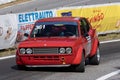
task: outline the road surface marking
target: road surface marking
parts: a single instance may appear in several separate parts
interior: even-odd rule
[[[120,41],[120,39],[116,39],[118,40],[113,40],[105,41],[99,42],[102,44],[107,43],[116,42]]]
[[[9,59],[10,58],[14,58],[16,56],[14,55],[10,55],[12,56],[0,57],[0,60]]]
[[[120,70],[119,70],[112,72],[99,78],[95,80],[105,80],[109,78],[118,74],[120,74]]]

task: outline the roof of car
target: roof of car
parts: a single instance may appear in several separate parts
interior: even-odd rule
[[[37,22],[46,21],[75,21],[76,19],[76,21],[80,19],[81,18],[83,17],[53,17],[51,18],[44,18],[37,21]]]

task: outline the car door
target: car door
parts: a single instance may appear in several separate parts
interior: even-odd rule
[[[90,33],[90,26],[88,22],[85,18],[83,18],[80,20],[81,26],[80,24],[81,31],[81,35],[82,33],[83,39],[84,47],[86,55],[87,56],[90,54],[91,50],[92,39],[92,35]]]

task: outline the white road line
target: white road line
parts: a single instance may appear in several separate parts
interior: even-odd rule
[[[0,60],[9,59],[10,58],[14,58],[15,56],[16,55],[12,55],[12,56],[0,57]]]
[[[120,74],[120,70],[115,71],[108,74],[97,79],[95,80],[105,80],[109,78],[118,74]]]
[[[116,42],[120,41],[120,39],[116,39],[118,40],[113,40],[105,41],[99,42],[102,44],[107,43]]]

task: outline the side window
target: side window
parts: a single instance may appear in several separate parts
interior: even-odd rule
[[[89,32],[90,26],[89,22],[84,18],[83,19],[83,20],[85,24],[85,26],[87,30],[87,32]]]
[[[83,35],[89,32],[90,26],[89,28],[89,24],[86,19],[84,19],[84,18],[80,20],[81,25],[80,23],[81,29],[81,31],[82,35]]]

